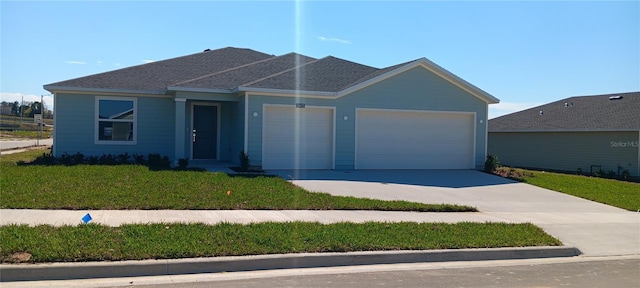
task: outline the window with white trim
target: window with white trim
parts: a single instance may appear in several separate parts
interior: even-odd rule
[[[137,104],[136,98],[118,97],[96,97],[96,120],[95,127],[96,133],[95,137],[96,143],[113,144],[136,144],[136,124]]]

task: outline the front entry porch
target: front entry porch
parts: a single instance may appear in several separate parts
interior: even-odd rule
[[[174,98],[175,108],[175,156],[174,161],[177,165],[178,159],[188,159],[191,164],[220,161],[229,163],[237,161],[237,157],[232,156],[239,153],[237,141],[242,132],[239,128],[237,110],[238,112],[238,102],[224,101],[205,101],[198,99]]]

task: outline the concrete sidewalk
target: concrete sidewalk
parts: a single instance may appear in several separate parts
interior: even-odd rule
[[[85,211],[59,210],[4,209],[0,209],[0,225],[19,224],[27,224],[32,226],[44,224],[56,226],[82,224],[81,218],[89,212],[93,220],[90,222],[115,227],[125,224],[170,223],[202,223],[211,225],[225,222],[243,224],[265,222],[289,222],[298,221],[328,223],[347,222],[361,223],[373,221],[388,222],[442,222],[447,223],[470,222],[497,222],[522,223],[515,220],[510,220],[502,215],[495,215],[479,212],[409,212],[387,211],[335,210],[89,210]]]

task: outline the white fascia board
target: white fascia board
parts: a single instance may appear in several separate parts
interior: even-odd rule
[[[236,90],[240,92],[250,92],[255,95],[261,93],[267,94],[271,94],[283,96],[311,96],[309,97],[315,96],[319,96],[326,99],[330,99],[337,98],[337,93],[333,92],[313,91],[294,90],[276,89],[264,88],[242,87],[238,87]]]
[[[233,90],[229,89],[223,89],[203,88],[182,87],[176,86],[169,86],[168,88],[167,86],[167,91],[186,92],[193,92],[212,93],[216,93],[229,94],[233,93]]]
[[[121,94],[135,94],[158,95],[165,95],[165,91],[151,90],[133,90],[121,89],[99,88],[94,88],[72,87],[56,86],[44,85],[43,88],[48,91],[53,93],[57,91],[58,92],[68,91],[71,92],[77,92],[98,93]]]
[[[402,73],[414,68],[421,66],[426,69],[466,91],[489,104],[499,103],[499,99],[493,96],[453,74],[429,60],[425,58],[420,59],[415,61],[368,80],[343,90],[337,93],[337,97],[341,97],[359,90],[371,85],[379,82]]]

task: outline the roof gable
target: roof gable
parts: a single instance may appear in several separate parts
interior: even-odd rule
[[[572,131],[623,131],[628,130],[635,131],[640,130],[640,92],[631,92],[589,96],[580,96],[568,98],[489,120],[489,132],[517,132]],[[609,99],[615,96],[621,96],[621,99]]]

